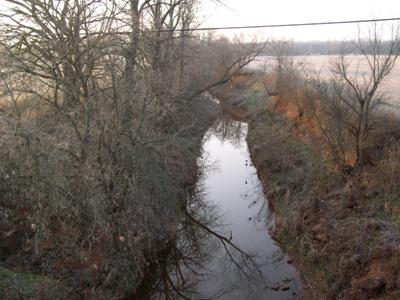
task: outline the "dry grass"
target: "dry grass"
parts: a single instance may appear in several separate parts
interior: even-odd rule
[[[382,275],[387,288],[377,296],[381,299],[395,299],[396,291],[393,287],[398,267],[398,249],[400,238],[399,232],[396,228],[400,207],[398,175],[400,156],[399,147],[392,143],[390,147],[385,147],[383,158],[356,177],[337,174],[335,169],[330,165],[323,147],[313,145],[318,139],[318,131],[309,123],[303,122],[301,130],[295,117],[290,119],[285,112],[290,106],[281,107],[284,113],[278,114],[267,110],[270,99],[265,96],[263,100],[259,100],[255,106],[253,101],[242,102],[241,107],[249,108],[250,116],[248,141],[254,163],[258,170],[267,191],[267,197],[275,211],[277,223],[276,238],[283,248],[293,256],[301,270],[305,282],[307,299],[347,297],[360,298],[367,294],[359,287],[375,276]],[[379,265],[383,273],[374,273],[367,270],[374,265]],[[378,133],[371,140],[378,141]],[[389,131],[387,126],[380,133]]]

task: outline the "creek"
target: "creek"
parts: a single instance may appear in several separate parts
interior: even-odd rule
[[[289,263],[289,259],[272,238],[269,232],[274,226],[273,214],[270,212],[262,185],[252,164],[246,140],[247,124],[222,115],[219,120],[209,129],[204,138],[202,155],[198,160],[199,174],[197,182],[190,193],[177,226],[176,236],[159,255],[157,261],[151,265],[135,299],[184,299],[203,300],[207,299],[226,300],[259,300],[263,299],[278,300],[298,299],[302,297],[302,288],[300,279],[294,266]]]
[[[210,298],[221,293],[216,299],[228,299],[232,300],[247,299],[298,299],[301,295],[301,283],[294,267],[288,263],[288,258],[271,237],[269,231],[274,225],[273,215],[269,211],[268,203],[256,170],[252,164],[246,140],[247,130],[247,123],[233,120],[226,116],[219,120],[207,133],[203,142],[203,154],[200,165],[205,166],[205,171],[200,180],[201,189],[206,202],[218,212],[220,228],[216,231],[224,233],[245,255],[234,249],[227,247],[220,241],[207,263],[206,268],[213,274],[207,280],[201,281],[197,284],[197,290],[203,299]]]

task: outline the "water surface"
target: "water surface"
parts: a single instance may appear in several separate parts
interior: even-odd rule
[[[240,252],[228,247],[233,257],[244,266],[236,265],[222,243],[217,244],[206,266],[213,275],[198,283],[196,288],[200,298],[204,299],[219,295],[216,299],[236,300],[243,299],[297,299],[301,293],[301,286],[296,271],[293,266],[287,263],[287,257],[272,239],[267,229],[272,226],[272,222],[262,187],[251,161],[246,141],[247,123],[226,119],[222,119],[207,134],[204,141],[203,164],[213,167],[206,169],[201,181],[205,202],[212,204],[219,213],[220,217],[219,222],[223,224],[215,229],[226,236],[245,253],[253,256],[247,260]]]
[[[251,163],[246,141],[247,124],[227,118],[221,118],[207,133],[203,142],[203,154],[198,162],[200,171],[199,178],[188,197],[177,225],[175,240],[166,241],[166,246],[159,251],[158,259],[150,264],[135,299],[145,300],[150,299],[184,299],[203,300],[208,299],[225,300],[298,299],[302,294],[301,284],[295,268],[287,262],[288,258],[272,239],[268,231],[273,224],[262,188],[255,169]]]

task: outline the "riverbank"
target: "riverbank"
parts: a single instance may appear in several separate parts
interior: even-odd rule
[[[197,178],[197,159],[200,155],[203,136],[218,115],[219,107],[214,103],[201,98],[187,106],[184,112],[180,114],[176,121],[177,125],[176,133],[168,133],[168,144],[164,145],[163,140],[147,146],[147,153],[139,153],[147,170],[146,177],[151,179],[155,171],[160,179],[158,188],[143,181],[141,198],[148,199],[151,206],[142,200],[143,205],[137,205],[135,213],[129,219],[132,223],[121,227],[116,219],[109,233],[103,228],[94,228],[92,234],[100,237],[92,240],[84,239],[76,221],[68,223],[54,218],[50,220],[51,234],[36,242],[35,231],[38,225],[32,222],[32,215],[36,212],[29,207],[19,209],[8,202],[0,202],[0,294],[7,299],[133,299],[145,278],[147,266],[157,260],[160,249],[167,247],[170,240],[175,238],[180,215],[185,213],[180,210]],[[128,214],[126,210],[119,214]],[[136,199],[125,199],[132,201]]]
[[[255,75],[247,74],[248,78],[240,78],[230,86],[216,92],[219,98],[247,112],[249,125],[248,142],[253,162],[264,185],[268,200],[275,213],[276,222],[274,236],[283,249],[291,255],[302,274],[307,299],[398,299],[400,262],[399,248],[400,238],[395,220],[396,214],[396,204],[384,198],[386,193],[365,183],[369,176],[359,177],[342,176],[331,169],[329,163],[310,145],[295,135],[294,122],[272,108],[276,106],[276,99],[267,98]]]

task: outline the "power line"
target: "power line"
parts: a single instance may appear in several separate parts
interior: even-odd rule
[[[345,24],[364,23],[377,22],[396,21],[400,21],[400,16],[395,18],[368,19],[356,20],[333,21],[321,22],[295,23],[281,24],[258,25],[240,26],[215,27],[192,28],[184,29],[162,29],[158,32],[168,32],[175,31],[173,32],[201,31],[209,31],[224,30],[247,29],[273,28],[284,27],[294,27],[309,26],[332,25]]]

